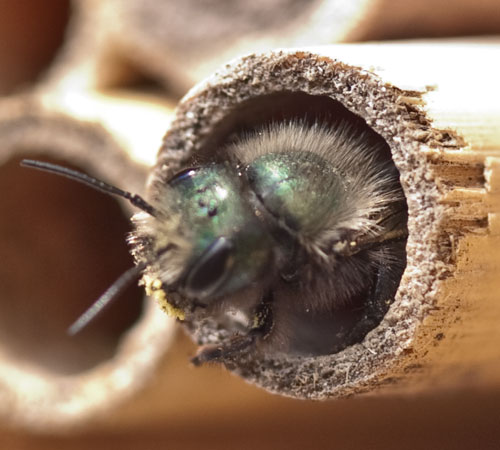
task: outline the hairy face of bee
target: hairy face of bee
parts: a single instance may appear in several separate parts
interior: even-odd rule
[[[214,299],[241,289],[260,277],[265,267],[271,263],[272,251],[272,240],[244,198],[245,193],[239,175],[223,165],[211,165],[182,172],[170,180],[163,195],[168,199],[168,207],[165,214],[178,216],[182,226],[183,244],[169,251],[184,253],[185,266],[176,282],[178,291],[184,296],[206,306]],[[168,261],[168,251],[166,255]]]
[[[139,214],[134,219],[137,229],[130,239],[137,262],[145,267],[143,283],[160,301],[165,309],[184,319],[192,329],[209,322],[222,330],[220,342],[202,347],[193,362],[198,363],[215,360],[226,362],[247,352],[280,353],[302,355],[332,354],[360,340],[380,322],[394,298],[405,264],[406,223],[407,219],[406,204],[398,179],[399,174],[393,165],[376,157],[378,149],[367,145],[362,134],[353,134],[347,124],[342,123],[334,130],[315,124],[293,121],[277,123],[240,139],[227,148],[225,161],[187,168],[159,186],[151,202],[157,215]]]

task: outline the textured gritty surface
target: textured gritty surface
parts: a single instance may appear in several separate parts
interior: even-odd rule
[[[416,92],[406,92],[384,84],[376,76],[333,60],[305,52],[284,53],[278,52],[244,58],[235,62],[190,92],[178,108],[176,119],[166,137],[151,181],[165,179],[193,153],[207,151],[213,143],[214,130],[224,129],[224,122],[231,122],[231,115],[241,104],[250,99],[279,92],[301,92],[318,96],[329,96],[360,117],[387,141],[393,153],[393,158],[401,174],[401,182],[407,198],[409,213],[408,263],[394,304],[381,324],[367,336],[364,342],[332,356],[309,358],[298,358],[240,361],[233,370],[248,380],[262,386],[271,391],[291,396],[320,399],[363,391],[391,381],[404,367],[406,355],[413,352],[412,339],[416,329],[434,304],[438,279],[446,274],[446,256],[438,253],[440,234],[439,221],[443,213],[442,207],[437,204],[438,192],[429,171],[425,157],[419,153],[420,144],[424,144],[428,147],[451,146],[456,144],[449,134],[433,130],[422,112],[415,105],[420,94]],[[210,341],[215,330],[207,329],[199,339],[203,342]]]

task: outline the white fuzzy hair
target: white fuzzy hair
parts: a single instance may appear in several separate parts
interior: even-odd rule
[[[248,134],[229,148],[229,152],[234,154],[244,164],[250,164],[259,157],[271,153],[309,152],[317,155],[329,162],[337,174],[341,176],[346,186],[346,198],[332,214],[321,232],[311,239],[304,236],[297,236],[305,246],[323,258],[329,258],[322,250],[325,244],[340,238],[339,230],[347,230],[357,231],[363,234],[376,234],[379,230],[378,221],[383,210],[391,203],[402,199],[402,192],[394,187],[394,175],[389,162],[380,160],[380,153],[383,144],[374,145],[365,133],[361,132],[348,122],[340,122],[334,127],[316,123],[309,125],[303,121],[291,120],[293,121],[273,123],[256,133]]]

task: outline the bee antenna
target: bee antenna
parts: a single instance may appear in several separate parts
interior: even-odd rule
[[[119,196],[128,200],[133,205],[154,217],[158,216],[157,210],[138,195],[122,190],[103,181],[90,176],[84,173],[58,165],[41,161],[27,159],[23,159],[20,164],[22,166],[52,173],[63,176],[87,185],[106,194]]]
[[[146,266],[146,263],[141,263],[124,272],[87,310],[68,328],[67,332],[71,337],[78,333],[92,321],[99,314],[116,299],[120,296],[123,292],[133,281],[137,279]]]

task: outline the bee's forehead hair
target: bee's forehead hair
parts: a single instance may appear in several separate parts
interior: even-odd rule
[[[317,122],[310,124],[304,120],[295,119],[287,121],[272,122],[255,132],[245,134],[229,148],[229,152],[245,163],[249,163],[261,156],[269,153],[302,152],[306,151],[314,153],[331,162],[337,167],[349,166],[350,162],[361,158],[366,159],[367,154],[378,151],[372,145],[368,145],[365,133],[355,128],[353,124],[344,120],[340,120],[336,123],[332,124]]]
[[[131,251],[135,259],[139,262],[146,261],[149,272],[153,272],[154,277],[160,279],[167,284],[171,284],[179,278],[188,260],[192,250],[193,240],[189,238],[189,228],[183,224],[181,214],[174,209],[168,210],[165,203],[161,205],[153,202],[159,213],[156,217],[140,212],[131,217],[136,229],[128,236],[128,241],[131,246]]]
[[[279,153],[288,154],[308,152],[319,156],[328,163],[346,186],[345,192],[326,226],[321,236],[317,236],[312,243],[304,242],[305,246],[312,245],[313,250],[321,247],[322,243],[336,239],[341,229],[348,229],[363,232],[375,232],[377,227],[376,215],[390,203],[402,199],[402,193],[396,186],[396,175],[392,167],[391,161],[383,157],[385,150],[383,141],[373,141],[366,133],[345,120],[340,120],[335,123],[309,123],[304,120],[292,120],[271,123],[254,133],[248,133],[229,147],[227,151],[246,164],[250,164],[262,156]],[[325,188],[325,194],[329,191]]]

